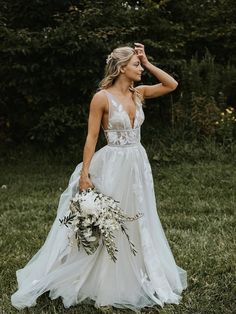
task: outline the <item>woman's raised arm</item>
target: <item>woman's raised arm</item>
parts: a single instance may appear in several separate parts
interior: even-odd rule
[[[160,81],[160,83],[152,85],[141,85],[136,87],[137,90],[142,94],[144,98],[153,98],[161,96],[170,92],[176,89],[178,85],[178,82],[171,76],[164,71],[150,63],[148,60],[144,50],[144,45],[143,45],[139,43],[135,43],[136,47],[135,48],[138,58],[139,57],[140,61],[144,67]]]

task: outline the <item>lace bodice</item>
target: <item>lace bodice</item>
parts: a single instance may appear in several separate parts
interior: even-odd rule
[[[144,120],[144,113],[142,107],[142,103],[138,97],[135,98],[136,109],[133,128],[132,127],[130,119],[128,112],[124,109],[123,105],[109,92],[105,90],[103,90],[106,94],[108,98],[109,105],[108,124],[108,129],[103,129],[107,140],[108,145],[113,146],[127,146],[134,145],[140,142],[140,128]]]

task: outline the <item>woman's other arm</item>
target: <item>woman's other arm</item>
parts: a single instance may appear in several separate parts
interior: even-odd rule
[[[79,189],[81,190],[86,189],[93,186],[93,185],[89,177],[89,168],[91,160],[95,151],[96,146],[100,129],[103,114],[106,105],[106,101],[105,97],[103,93],[97,92],[93,97],[90,104],[88,123],[88,130],[86,139],[83,152],[83,163],[79,183]]]

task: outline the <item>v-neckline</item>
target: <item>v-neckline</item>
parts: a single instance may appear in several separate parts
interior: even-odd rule
[[[120,104],[121,105],[123,110],[127,115],[131,129],[134,130],[136,121],[137,111],[137,107],[136,102],[134,102],[135,104],[135,113],[134,117],[133,126],[132,126],[130,117],[128,112],[127,111],[126,109],[125,111],[123,104],[111,93],[105,89],[106,92],[111,95],[111,98],[112,96],[114,100],[118,102],[118,104]]]

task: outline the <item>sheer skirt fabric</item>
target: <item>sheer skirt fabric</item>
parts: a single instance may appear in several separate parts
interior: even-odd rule
[[[93,255],[87,255],[83,248],[79,250],[75,247],[68,245],[68,229],[60,224],[59,219],[68,213],[70,201],[77,191],[77,185],[79,180],[82,163],[78,164],[71,176],[66,190],[61,194],[56,216],[50,231],[43,245],[27,264],[16,272],[18,289],[11,297],[12,305],[19,309],[26,307],[34,306],[38,297],[47,291],[52,299],[61,297],[66,308],[84,301],[92,303],[97,307],[109,305],[121,308],[128,308],[135,311],[146,306],[158,305],[162,306],[166,303],[179,303],[181,299],[181,293],[187,286],[187,273],[176,264],[161,224],[157,211],[157,204],[154,191],[152,172],[146,152],[140,141],[140,127],[144,119],[141,103],[137,102],[137,107],[134,127],[132,129],[128,114],[124,112],[122,105],[113,98],[111,94],[107,93],[109,103],[109,128],[105,132],[108,144],[95,153],[91,161],[89,172],[93,183],[97,189],[119,201],[122,209],[132,216],[139,212],[143,212],[144,216],[133,222],[127,222],[128,233],[138,252],[135,257],[131,252],[127,239],[117,230],[115,239],[118,249],[117,262],[113,262],[102,243]]]

